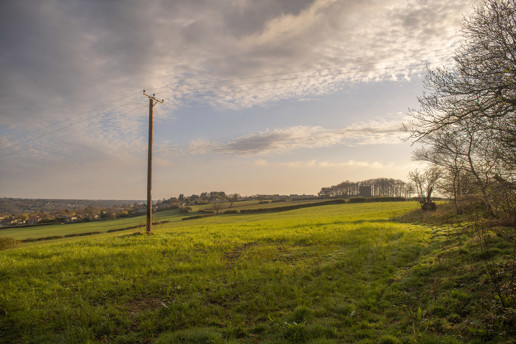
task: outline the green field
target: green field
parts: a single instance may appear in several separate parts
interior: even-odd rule
[[[10,237],[14,239],[21,240],[29,238],[41,238],[53,236],[62,236],[72,234],[76,234],[94,232],[99,232],[103,233],[109,230],[120,229],[137,226],[144,226],[146,222],[146,215],[141,216],[112,220],[65,224],[59,224],[1,229],[0,232],[0,237]],[[169,210],[160,212],[153,214],[153,221],[180,221],[185,215],[181,214],[176,210]]]
[[[0,237],[9,237],[17,240],[34,239],[58,236],[62,236],[86,233],[97,232],[104,233],[111,230],[123,229],[128,227],[141,226],[145,226],[146,220],[146,215],[141,216],[111,220],[80,223],[60,224],[0,229]],[[262,209],[320,202],[322,200],[308,200],[290,201],[260,204],[260,201],[246,201],[236,202],[231,205],[228,203],[224,204],[221,212],[229,210],[234,210],[239,211],[249,209]],[[200,215],[199,210],[208,210],[213,206],[209,204],[197,205],[190,206],[192,212],[188,214],[181,214],[177,209],[158,212],[153,214],[153,222],[167,222],[180,221],[185,217]],[[155,228],[161,228],[163,224],[156,224]]]
[[[511,342],[515,338],[503,330],[493,333],[489,319],[482,319],[484,299],[494,305],[492,298],[480,293],[489,286],[476,270],[481,263],[475,244],[458,228],[433,227],[398,222],[391,219],[417,207],[415,202],[330,205],[268,214],[217,216],[187,221],[173,221],[156,227],[154,235],[142,235],[134,231],[111,233],[65,241],[37,243],[0,252],[0,343],[414,343]],[[501,242],[497,247],[497,254],[503,255],[512,249]],[[179,214],[171,212],[161,217],[180,218]],[[104,226],[115,224],[99,222],[86,224]]]

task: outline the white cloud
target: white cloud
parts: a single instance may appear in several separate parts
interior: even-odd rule
[[[397,120],[391,121],[372,121],[357,123],[342,129],[328,129],[318,126],[297,126],[289,128],[268,130],[243,136],[227,142],[209,143],[202,141],[204,152],[211,148],[214,152],[242,155],[261,155],[285,152],[302,148],[308,148],[327,147],[340,144],[353,145],[384,144],[395,144],[400,143],[401,129],[401,121]]]
[[[336,0],[315,0],[310,6],[303,10],[298,15],[288,14],[282,14],[265,23],[265,27],[263,31],[245,38],[246,45],[252,47],[271,44],[276,46],[289,40],[298,38],[298,36],[305,33],[320,21],[324,20],[325,14],[324,12],[328,10],[330,6],[337,2]]]
[[[281,166],[297,168],[357,168],[364,169],[362,168],[373,169],[383,169],[389,167],[379,162],[375,162],[361,161],[350,160],[345,162],[331,162],[325,161],[311,160],[309,161],[298,161],[282,163],[278,164]]]
[[[41,0],[29,7],[22,2],[3,3],[2,30],[18,34],[4,36],[2,43],[3,52],[0,56],[3,92],[0,96],[0,125],[13,124],[31,126],[35,119],[61,120],[100,104],[98,111],[106,113],[114,100],[145,88],[168,100],[163,108],[167,112],[190,101],[202,101],[224,108],[248,107],[276,100],[323,94],[340,89],[344,82],[368,81],[407,78],[425,69],[421,62],[445,62],[457,42],[457,33],[464,13],[471,10],[477,0],[450,1],[446,0],[384,0],[340,1],[331,0],[266,2],[192,1],[157,2],[150,6],[144,3],[96,2]],[[136,108],[129,102],[139,98],[134,96],[116,104],[124,113],[124,123],[128,124],[141,116],[141,107]],[[11,99],[24,99],[22,106]],[[270,75],[269,77],[249,78],[257,75]]]
[[[191,141],[186,151],[187,153],[194,154],[205,154],[212,151],[217,145],[208,141],[201,139],[198,139]]]

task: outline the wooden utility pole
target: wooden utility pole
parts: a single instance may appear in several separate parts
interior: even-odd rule
[[[162,103],[164,102],[163,98],[161,101],[155,98],[155,93],[151,96],[146,94],[144,89],[143,91],[143,95],[149,98],[149,127],[148,150],[148,160],[147,183],[147,215],[146,232],[149,234],[152,230],[152,154],[153,132],[153,107],[158,103]]]

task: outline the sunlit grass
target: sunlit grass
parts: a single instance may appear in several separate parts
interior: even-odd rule
[[[391,218],[415,208],[417,204],[401,202],[334,205],[270,214],[219,216],[196,220],[167,223],[150,235],[112,233],[86,239],[11,249],[0,253],[0,343],[80,343],[88,342],[146,343],[155,341],[161,343],[309,343],[375,342],[398,338],[402,341],[417,341],[420,336],[412,330],[419,306],[428,314],[426,306],[411,299],[418,282],[412,279],[415,274],[422,274],[428,261],[425,257],[432,252],[432,229],[426,226],[392,222]]]

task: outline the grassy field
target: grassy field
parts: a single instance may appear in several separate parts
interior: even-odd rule
[[[120,229],[142,225],[143,227],[146,222],[146,215],[141,216],[126,218],[112,220],[65,224],[56,224],[48,225],[0,229],[0,237],[9,237],[18,240],[23,240],[29,238],[40,238],[54,236],[61,236],[75,234],[94,232],[98,232],[103,233],[115,229]],[[178,210],[169,210],[153,214],[153,221],[180,221],[185,215],[179,213]]]
[[[453,227],[432,228],[428,226],[398,222],[391,219],[416,208],[415,202],[330,205],[269,214],[218,216],[188,221],[169,222],[156,229],[153,235],[134,233],[110,233],[64,242],[50,242],[0,251],[0,343],[379,343],[414,343],[511,342],[515,338],[499,324],[495,332],[491,319],[483,319],[484,306],[494,308],[496,302],[487,291],[489,285],[481,271],[481,255],[467,233]],[[512,249],[501,241],[493,254],[502,257]]]
[[[34,239],[58,236],[74,235],[94,232],[105,233],[108,231],[122,229],[129,227],[140,226],[145,226],[146,220],[146,215],[141,216],[111,220],[90,222],[65,224],[56,224],[48,225],[0,229],[0,237],[9,237],[17,240]],[[320,202],[322,200],[302,200],[290,201],[272,203],[261,203],[258,201],[246,201],[236,202],[231,205],[228,203],[224,204],[221,212],[228,210],[234,210],[239,211],[249,209],[262,209]],[[192,212],[188,214],[181,214],[178,209],[158,212],[153,213],[153,222],[167,222],[180,221],[185,217],[198,215],[200,210],[208,210],[213,206],[209,204],[197,205],[190,206]],[[162,224],[156,224],[157,228],[162,227]]]

